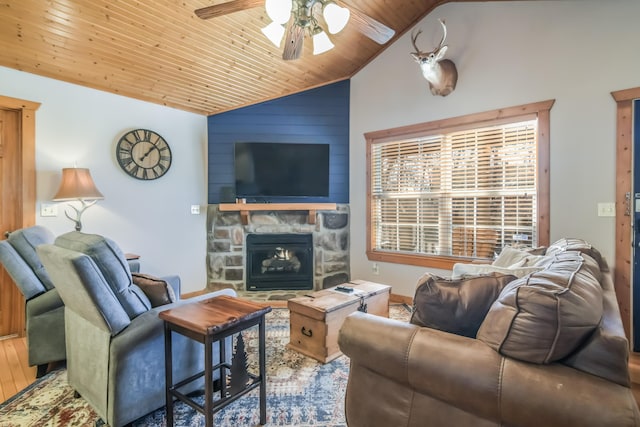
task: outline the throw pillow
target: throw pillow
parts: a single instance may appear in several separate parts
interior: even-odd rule
[[[554,259],[546,269],[511,282],[505,286],[487,314],[478,332],[478,338],[503,355],[533,363],[546,364],[565,358],[583,343],[599,324],[603,311],[603,291],[599,281],[600,271],[596,261],[592,258],[575,251],[568,251],[554,255]]]
[[[505,275],[496,273],[459,279],[447,279],[428,273],[420,278],[415,292],[411,323],[469,337],[475,337],[478,329],[489,309],[498,296],[505,285],[517,278],[512,275]]]
[[[453,267],[451,277],[454,279],[458,279],[468,277],[473,277],[481,275],[485,275],[493,273],[507,275],[512,275],[519,278],[544,269],[544,266],[513,267],[501,267],[492,265],[468,263],[456,263]]]
[[[176,301],[176,296],[171,286],[165,281],[156,277],[146,274],[136,273],[132,273],[133,282],[143,291],[151,303],[152,307],[155,307],[168,304]]]

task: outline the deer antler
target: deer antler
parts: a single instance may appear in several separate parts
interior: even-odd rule
[[[445,22],[443,19],[439,19],[439,21],[441,24],[443,28],[443,36],[438,48],[438,49],[442,47],[443,45],[447,35],[447,31],[446,27]]]
[[[420,30],[414,35],[412,31],[412,33],[411,37],[413,46],[416,52],[414,53],[419,54],[421,53],[421,52],[416,43],[418,37],[422,32],[422,30]]]

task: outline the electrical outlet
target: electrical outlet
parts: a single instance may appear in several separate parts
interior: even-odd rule
[[[195,215],[199,215],[200,213],[200,205],[191,205],[191,214]]]
[[[372,271],[374,275],[379,275],[379,264],[377,263],[373,263],[372,266]]]
[[[41,208],[40,215],[42,217],[56,217],[58,214],[58,208],[57,204],[41,204]]]

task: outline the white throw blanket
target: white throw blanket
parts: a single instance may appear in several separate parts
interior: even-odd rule
[[[533,255],[527,251],[514,248],[506,245],[498,257],[490,264],[456,263],[453,268],[452,276],[453,280],[465,276],[478,275],[494,273],[510,274],[519,278],[531,273],[539,271],[545,268],[549,258],[543,255]]]

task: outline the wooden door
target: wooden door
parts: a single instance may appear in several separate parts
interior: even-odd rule
[[[0,109],[0,199],[2,203],[0,210],[0,232],[4,240],[5,232],[17,229],[20,223],[19,212],[16,212],[16,205],[19,201],[18,192],[19,186],[17,170],[21,162],[19,157],[20,139],[20,111],[5,109]],[[24,300],[20,292],[12,281],[7,272],[3,268],[0,277],[0,336],[21,335],[24,325]]]
[[[5,239],[5,232],[33,225],[35,224],[35,111],[41,104],[7,97],[0,96],[0,240]],[[0,337],[10,335],[24,335],[25,324],[24,301],[22,295],[5,270],[0,265]]]

